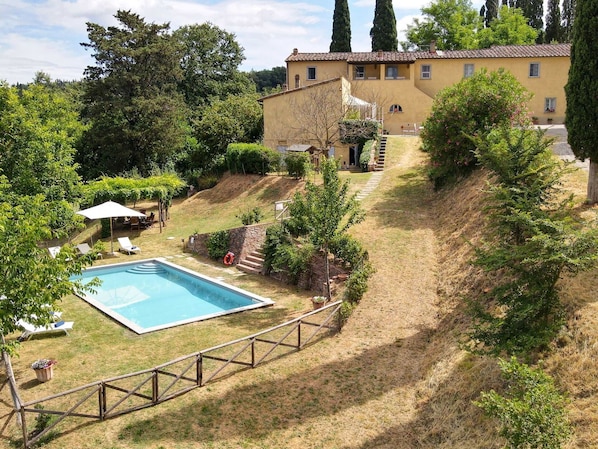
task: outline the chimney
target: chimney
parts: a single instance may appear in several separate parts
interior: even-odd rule
[[[433,39],[430,43],[430,47],[429,51],[432,53],[436,53],[436,41],[434,40]]]
[[[297,55],[298,54],[298,50],[299,49],[295,48],[293,50],[293,55]]]

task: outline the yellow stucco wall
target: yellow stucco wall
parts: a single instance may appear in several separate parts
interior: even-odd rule
[[[567,82],[570,63],[569,57],[545,57],[543,58],[499,58],[477,59],[440,59],[418,60],[414,65],[415,72],[414,76],[415,84],[421,90],[433,96],[442,89],[464,79],[464,64],[473,64],[475,72],[485,67],[488,71],[495,71],[502,68],[513,74],[524,87],[534,94],[529,104],[529,108],[532,115],[539,117],[541,123],[546,123],[548,118],[552,118],[555,123],[563,123],[565,114],[566,102],[564,87]],[[554,113],[546,112],[544,107],[546,98],[556,98],[556,107]],[[431,66],[431,79],[420,79],[421,67],[424,63]],[[529,77],[530,63],[539,63],[539,77]]]
[[[314,62],[296,62],[288,65],[287,70],[287,84],[289,89],[293,89],[302,87],[328,80],[340,77],[349,78],[349,65],[344,61],[316,61]],[[316,80],[308,80],[308,68],[313,67],[316,69]],[[298,86],[297,83],[297,76],[298,78]]]
[[[328,126],[332,128],[327,132],[333,141],[334,156],[342,162],[349,161],[349,147],[338,142],[338,120],[343,116],[349,94],[350,84],[346,79],[341,78],[321,84],[299,89],[292,89],[286,92],[264,98],[262,102],[264,118],[264,135],[263,144],[270,148],[289,147],[295,144],[308,144],[320,148],[325,147],[323,140],[326,135],[322,128]],[[311,128],[314,132],[306,132],[305,128]]]
[[[263,99],[264,123],[264,145],[275,149],[280,145],[309,144],[322,148],[322,143],[299,125],[301,115],[310,115],[300,111],[309,99],[313,103],[330,102],[334,114],[341,114],[347,103],[349,94],[360,99],[377,105],[377,119],[381,120],[385,131],[393,135],[411,132],[422,124],[430,112],[434,96],[442,89],[461,81],[464,76],[464,64],[473,64],[474,72],[484,68],[491,72],[505,67],[534,95],[529,106],[532,115],[539,117],[541,123],[546,123],[550,117],[557,123],[563,123],[566,105],[564,87],[567,81],[570,62],[569,57],[551,57],[533,58],[523,57],[519,58],[445,58],[417,59],[415,63],[376,63],[350,64],[345,61],[304,61],[287,63],[287,75],[289,91]],[[335,146],[335,155],[341,162],[349,160],[349,147],[336,141]],[[385,79],[387,65],[397,65],[399,79]],[[546,98],[555,98],[555,112],[544,111]],[[530,63],[539,63],[539,77],[529,77]],[[422,65],[430,65],[431,79],[421,79]],[[356,68],[359,64],[365,68],[363,79],[355,79]],[[309,67],[316,67],[316,80],[306,80]],[[298,90],[295,86],[295,76],[299,77]],[[318,101],[313,101],[316,95],[322,96]]]

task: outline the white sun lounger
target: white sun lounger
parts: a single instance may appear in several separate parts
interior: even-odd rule
[[[86,243],[82,243],[77,245],[77,248],[81,255],[85,255],[89,253],[93,249]],[[103,258],[102,254],[99,252],[98,252],[95,254],[97,259],[97,257]]]
[[[119,236],[118,241],[120,245],[120,250],[129,254],[134,253],[141,252],[141,249],[131,243],[129,238],[127,237],[120,237]]]
[[[51,247],[48,247],[48,250],[52,258],[57,258],[56,257],[62,248],[59,246],[55,246]]]
[[[34,335],[46,334],[50,333],[59,332],[65,332],[68,336],[68,331],[73,329],[74,322],[68,322],[62,321],[50,324],[43,326],[36,326],[24,320],[20,320],[16,323],[24,330],[18,340],[25,340],[29,338]]]

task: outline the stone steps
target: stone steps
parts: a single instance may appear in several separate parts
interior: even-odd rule
[[[386,144],[387,138],[386,136],[382,136],[380,140],[380,146],[378,152],[378,156],[377,161],[374,168],[374,171],[384,171]]]
[[[260,250],[250,252],[243,260],[240,260],[236,266],[240,271],[251,274],[262,274],[263,270],[264,258],[263,252]]]

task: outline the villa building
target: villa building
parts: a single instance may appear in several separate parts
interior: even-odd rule
[[[531,113],[542,123],[563,123],[566,106],[564,87],[567,81],[570,62],[570,43],[520,46],[501,46],[477,50],[439,51],[432,47],[426,52],[300,53],[296,48],[287,59],[287,84],[284,91],[261,98],[264,115],[264,145],[284,152],[291,145],[313,145],[351,165],[357,164],[357,149],[341,143],[337,122],[344,118],[360,118],[379,120],[388,134],[415,133],[429,114],[435,95],[444,88],[454,84],[483,68],[492,71],[502,68],[512,73],[533,95],[529,105]]]

